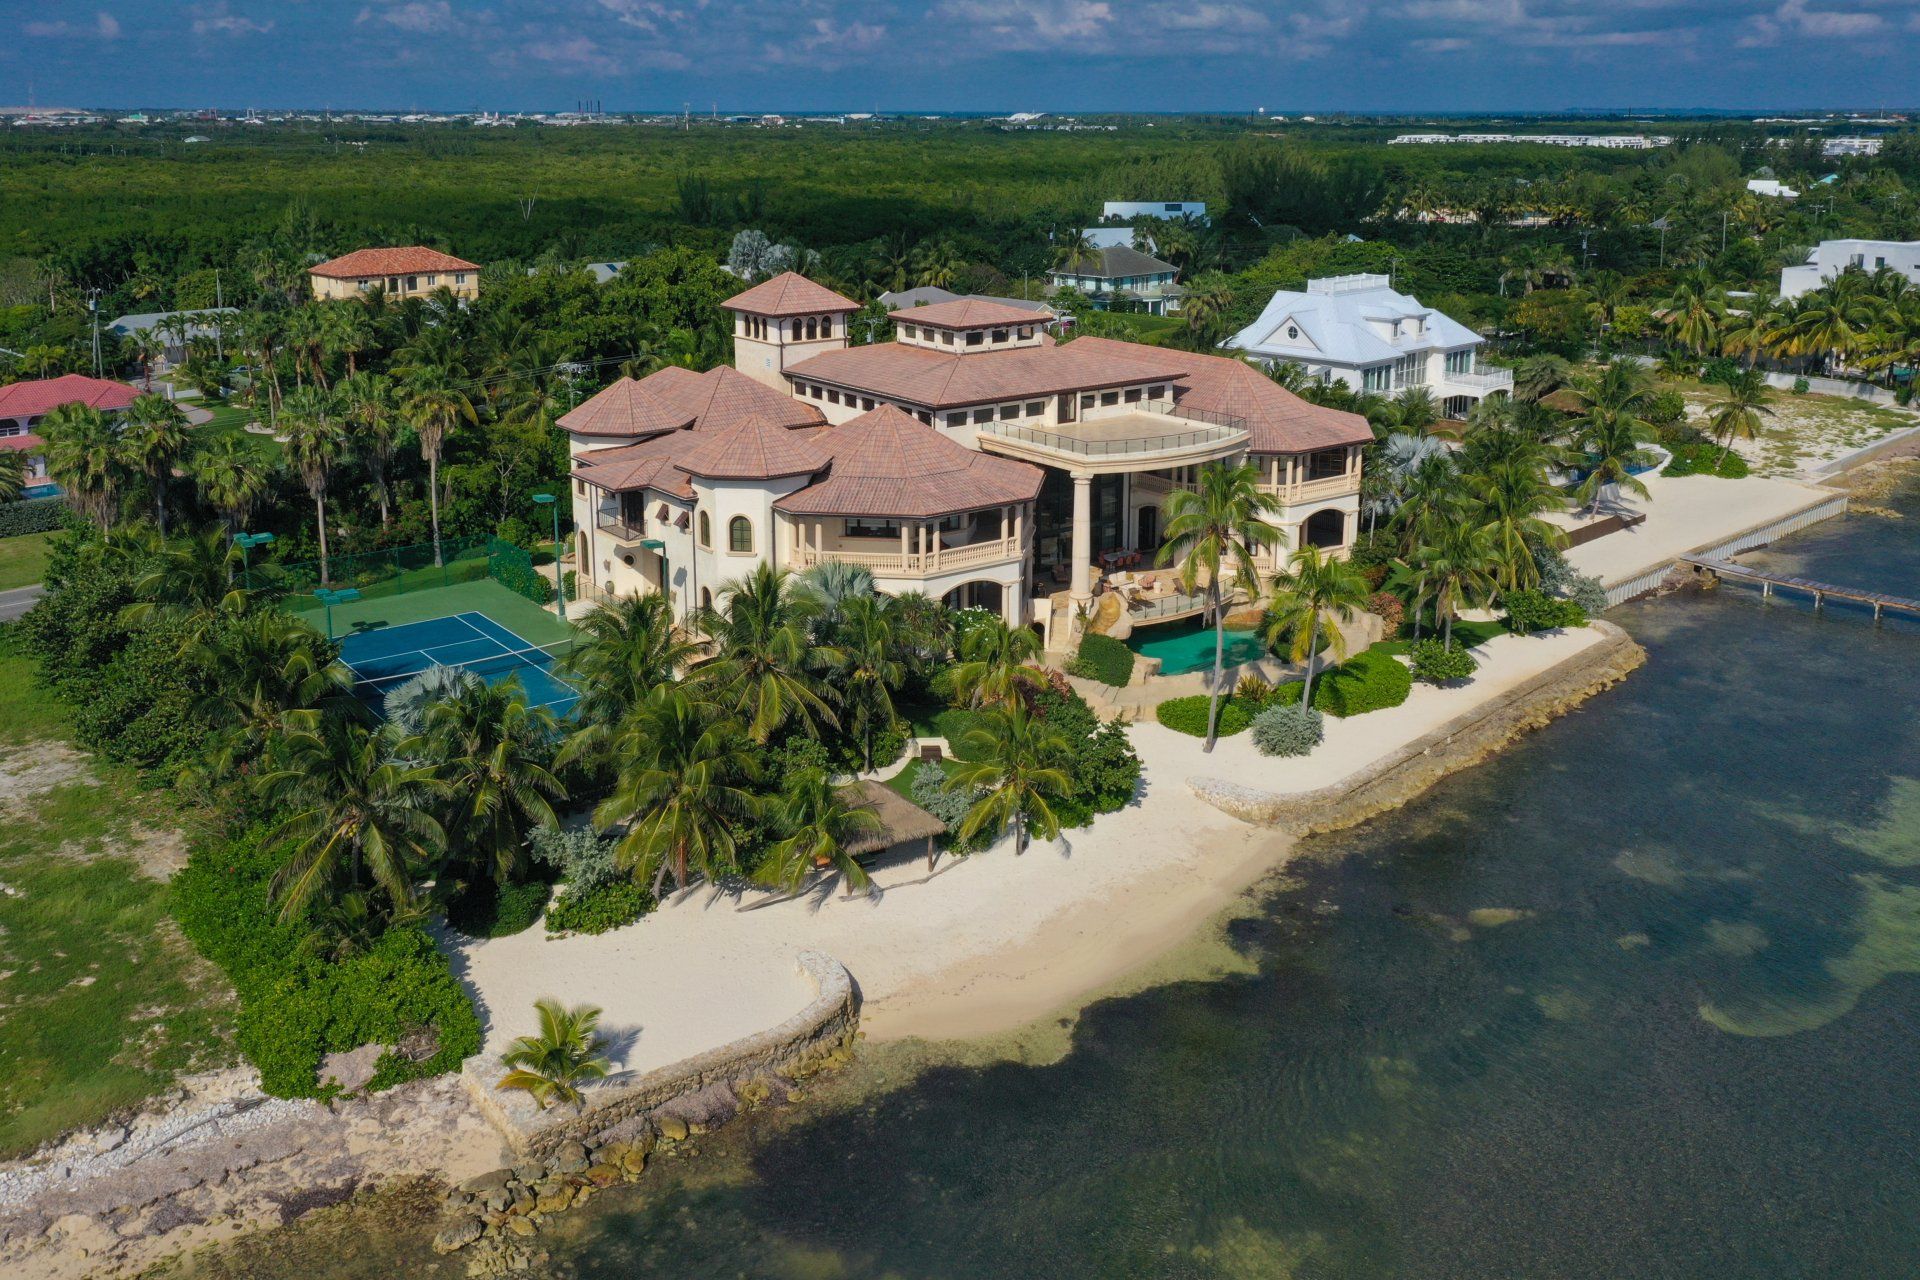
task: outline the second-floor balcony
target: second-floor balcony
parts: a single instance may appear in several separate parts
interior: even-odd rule
[[[861,521],[832,518],[795,518],[787,558],[788,566],[799,571],[831,560],[866,567],[878,577],[926,578],[957,571],[1024,561],[1031,548],[1031,527],[1025,511],[1007,517],[997,509],[956,520]]]
[[[640,505],[608,502],[595,507],[595,528],[619,541],[634,544],[638,544],[646,540],[644,514]]]
[[[1144,471],[1211,461],[1244,452],[1250,437],[1245,421],[1238,417],[1170,406],[1164,412],[1134,407],[1044,428],[1002,423],[982,425],[977,436],[980,446],[988,451],[1046,465],[1095,474]]]
[[[1511,392],[1515,380],[1511,368],[1483,367],[1472,372],[1446,372],[1442,378],[1443,387],[1454,389],[1455,394],[1477,394],[1482,396],[1499,392]]]

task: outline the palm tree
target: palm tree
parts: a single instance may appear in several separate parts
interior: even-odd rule
[[[767,859],[755,873],[756,881],[796,893],[811,873],[829,868],[837,869],[851,888],[867,889],[872,881],[850,848],[881,833],[885,828],[875,812],[867,807],[850,803],[824,772],[811,768],[792,775],[772,814],[775,826],[784,836],[769,848]]]
[[[254,506],[268,491],[270,478],[268,469],[254,449],[239,439],[229,436],[216,441],[195,454],[191,464],[191,471],[203,498],[220,513],[230,533],[244,530]]]
[[[366,466],[377,497],[382,528],[390,523],[391,488],[388,477],[398,438],[398,422],[394,414],[394,392],[391,380],[383,375],[360,372],[343,379],[336,387],[346,417],[354,423],[353,439]]]
[[[1660,305],[1665,325],[1675,341],[1694,355],[1705,355],[1714,349],[1720,326],[1727,312],[1725,291],[1703,267],[1682,274],[1675,282],[1673,293]]]
[[[1407,387],[1393,398],[1401,431],[1414,435],[1425,435],[1432,426],[1440,420],[1440,409],[1431,391],[1425,387]]]
[[[640,596],[620,596],[603,602],[575,624],[583,635],[561,663],[583,693],[573,712],[578,746],[570,745],[568,758],[598,756],[617,726],[643,704],[652,691],[671,682],[699,650],[676,630],[668,598],[658,592]]]
[[[1423,590],[1415,602],[1416,613],[1427,597],[1434,601],[1437,622],[1443,630],[1443,643],[1450,647],[1452,625],[1457,611],[1463,607],[1476,607],[1490,600],[1496,588],[1495,574],[1500,561],[1490,528],[1469,517],[1451,519],[1432,531],[1432,537],[1416,548],[1414,556]]]
[[[916,285],[945,288],[951,285],[965,264],[950,241],[941,240],[923,244],[914,250],[910,258]]]
[[[1026,689],[1036,688],[1045,681],[1034,665],[1042,654],[1041,638],[1031,628],[1010,626],[997,616],[973,624],[961,637],[957,662],[951,678],[956,694],[974,706],[1011,703]]]
[[[1187,329],[1204,345],[1212,345],[1209,340],[1222,324],[1226,312],[1233,302],[1233,294],[1227,277],[1218,273],[1210,273],[1194,278],[1180,304],[1180,314],[1186,322]]]
[[[330,581],[328,539],[326,521],[326,492],[331,473],[347,451],[348,435],[334,415],[334,397],[310,388],[298,390],[287,398],[285,418],[282,423],[287,456],[299,473],[315,505],[321,584]]]
[[[206,631],[186,655],[195,668],[206,673],[207,687],[194,710],[216,729],[216,751],[208,758],[214,772],[223,772],[251,761],[277,736],[297,730],[313,731],[324,714],[350,715],[351,675],[335,661],[335,648],[308,625],[275,609],[248,611]]]
[[[506,885],[523,864],[529,836],[536,827],[558,825],[549,800],[565,796],[565,789],[550,770],[556,727],[554,716],[546,707],[530,706],[516,681],[491,684],[476,679],[428,708],[424,746],[447,790],[447,833],[461,860],[488,863],[497,884]]]
[[[1647,458],[1640,447],[1654,437],[1653,428],[1640,416],[1651,399],[1645,371],[1626,361],[1611,361],[1595,373],[1576,380],[1571,390],[1581,410],[1573,424],[1575,458],[1588,472],[1574,491],[1580,501],[1596,511],[1603,488],[1610,485],[1622,486],[1644,497],[1648,490],[1631,472]]]
[[[1540,517],[1546,512],[1561,509],[1563,502],[1538,459],[1515,453],[1466,477],[1477,506],[1476,517],[1488,529],[1497,559],[1497,580],[1501,591],[1516,591],[1538,585],[1539,569],[1531,548],[1540,544],[1556,548],[1565,544],[1565,532]]]
[[[1772,416],[1771,389],[1760,371],[1749,368],[1742,371],[1724,384],[1721,399],[1710,408],[1709,427],[1714,438],[1722,443],[1721,462],[1724,462],[1734,438],[1754,439],[1763,423],[1761,418]]]
[[[168,488],[176,465],[188,448],[188,424],[185,414],[176,403],[157,393],[147,393],[136,397],[122,419],[121,436],[127,462],[147,476],[152,495],[155,523],[162,534],[166,534]]]
[[[436,566],[443,564],[440,533],[438,468],[448,432],[460,421],[475,422],[476,414],[470,399],[445,365],[429,364],[412,368],[407,376],[403,394],[406,410],[418,433],[422,455],[429,468],[429,493]]]
[[[1070,271],[1077,269],[1083,259],[1094,259],[1098,252],[1091,236],[1084,228],[1073,228],[1062,234],[1055,240],[1052,255],[1052,262],[1055,267]]]
[[[275,766],[255,784],[265,798],[288,814],[269,839],[287,858],[272,880],[272,895],[281,902],[281,920],[295,920],[323,894],[360,890],[371,881],[395,911],[412,904],[414,878],[445,844],[445,833],[432,811],[444,790],[431,769],[408,758],[414,745],[345,718],[327,716],[292,731],[277,742]]]
[[[1563,357],[1548,354],[1523,358],[1515,363],[1514,370],[1515,380],[1512,395],[1517,401],[1536,402],[1566,386],[1571,376],[1571,367]]]
[[[669,872],[680,889],[689,885],[696,870],[711,880],[739,872],[739,835],[744,821],[758,810],[757,800],[746,786],[758,775],[758,753],[735,718],[688,686],[672,684],[656,689],[625,723],[613,750],[620,769],[612,794],[595,810],[594,821],[602,830],[625,823],[625,833],[616,846],[616,859],[638,880],[651,878],[651,890],[657,897]]]
[[[248,592],[235,584],[235,571],[240,562],[240,554],[225,531],[215,525],[172,540],[133,549],[132,557],[141,567],[132,588],[138,603],[128,607],[127,612],[132,619],[142,619],[152,613],[245,613]]]
[[[959,835],[968,840],[1013,828],[1016,855],[1023,854],[1031,833],[1050,840],[1058,836],[1061,825],[1051,803],[1071,792],[1072,783],[1066,768],[1070,748],[1064,735],[1017,702],[985,712],[977,725],[965,734],[946,770],[945,787],[950,790],[981,793],[962,821]]]
[[[47,443],[45,455],[50,478],[60,485],[68,499],[104,530],[110,529],[118,512],[118,498],[128,470],[123,441],[115,424],[97,408],[76,402],[57,406],[46,415],[38,429]]]
[[[579,1106],[583,1100],[580,1084],[607,1076],[613,1068],[605,1055],[609,1042],[596,1033],[602,1010],[587,1004],[568,1011],[549,997],[535,1002],[541,1028],[537,1035],[518,1037],[502,1056],[501,1063],[510,1069],[496,1087],[500,1089],[522,1090],[531,1094],[542,1111],[554,1100]]]
[[[744,577],[727,582],[720,588],[718,608],[701,611],[699,626],[714,642],[718,656],[699,670],[699,679],[744,720],[753,742],[763,744],[789,719],[797,718],[809,732],[839,724],[823,695],[818,673],[838,656],[830,648],[813,644],[810,625],[818,607],[809,593],[801,588],[791,572],[762,564]]]
[[[835,559],[827,559],[807,568],[798,575],[797,589],[810,595],[818,609],[813,620],[814,635],[823,639],[830,637],[838,626],[843,604],[849,600],[873,596],[875,592],[872,572],[866,567]]]
[[[1223,580],[1230,577],[1234,587],[1252,593],[1259,589],[1255,553],[1280,541],[1280,530],[1262,518],[1281,510],[1278,500],[1260,487],[1258,466],[1244,462],[1236,464],[1221,461],[1200,468],[1194,490],[1174,490],[1165,503],[1164,541],[1157,558],[1162,566],[1178,561],[1181,590],[1191,596],[1205,578],[1208,611],[1216,630],[1216,648],[1211,685],[1208,730],[1204,750],[1210,752],[1215,745],[1220,698],[1223,691],[1225,608]]]
[[[874,769],[873,745],[876,734],[890,730],[898,721],[892,697],[906,681],[906,668],[897,656],[894,607],[886,597],[870,595],[848,599],[842,606],[837,638],[833,682],[838,687],[849,731],[860,744],[866,771]]]
[[[1289,558],[1287,570],[1275,574],[1272,580],[1274,620],[1267,635],[1268,644],[1275,647],[1284,639],[1291,639],[1291,660],[1307,664],[1302,693],[1302,706],[1311,707],[1323,618],[1331,614],[1337,622],[1366,609],[1372,590],[1363,574],[1354,565],[1310,543],[1295,550]],[[1346,656],[1345,635],[1336,624],[1326,631],[1326,647],[1337,659]]]
[[[17,451],[0,452],[0,503],[17,501],[25,490],[26,474],[25,455]]]

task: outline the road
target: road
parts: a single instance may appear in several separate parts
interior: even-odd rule
[[[44,593],[44,588],[39,585],[35,585],[0,592],[0,623],[13,621],[25,613]]]

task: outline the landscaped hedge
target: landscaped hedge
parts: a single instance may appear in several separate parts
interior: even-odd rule
[[[1585,609],[1575,600],[1553,597],[1535,589],[1504,593],[1502,598],[1508,626],[1515,634],[1527,634],[1534,631],[1586,626],[1589,620]]]
[[[520,564],[508,561],[494,563],[490,575],[503,585],[537,604],[545,605],[551,603],[554,589],[551,581],[539,573],[529,564]]]
[[[453,928],[470,937],[499,938],[523,932],[536,922],[547,905],[551,887],[542,880],[511,884],[502,889],[488,879],[448,902],[447,921]]]
[[[546,927],[549,934],[573,933],[600,934],[636,921],[652,911],[658,904],[646,887],[625,878],[605,883],[584,892],[565,891],[553,903],[547,912]]]
[[[1106,635],[1088,634],[1082,640],[1070,673],[1076,676],[1096,680],[1109,686],[1125,688],[1130,682],[1135,662],[1135,653],[1122,642]]]
[[[233,840],[196,849],[171,885],[173,911],[188,939],[224,971],[241,999],[236,1035],[240,1049],[260,1072],[263,1090],[277,1097],[319,1097],[327,1093],[317,1075],[324,1056],[370,1044],[398,1045],[405,1041],[424,1041],[419,1061],[391,1052],[382,1056],[368,1089],[379,1090],[407,1080],[451,1071],[481,1047],[481,1026],[470,1000],[430,938],[416,927],[392,927],[352,955],[330,960],[310,950],[314,937],[298,923],[281,923],[267,891],[276,864],[257,831]]]
[[[1193,695],[1164,701],[1156,709],[1156,717],[1160,724],[1174,731],[1202,738],[1206,736],[1210,705],[1210,695]],[[1216,734],[1221,737],[1233,736],[1246,730],[1262,705],[1236,696],[1221,699]],[[1298,699],[1297,685],[1293,698]]]
[[[1669,476],[1708,475],[1731,479],[1747,478],[1750,474],[1750,466],[1740,454],[1729,449],[1725,451],[1718,443],[1682,444],[1671,450],[1673,458],[1662,474]]]
[[[52,531],[63,527],[67,522],[68,508],[63,497],[49,497],[17,501],[0,504],[0,539]]]
[[[1468,678],[1477,670],[1478,661],[1461,642],[1449,644],[1437,637],[1428,637],[1415,642],[1411,651],[1411,673],[1415,679],[1438,685]]]
[[[1355,655],[1339,665],[1315,676],[1313,704],[1317,710],[1343,718],[1400,705],[1409,697],[1413,681],[1410,670],[1379,645]],[[1276,686],[1270,701],[1282,704],[1298,704],[1302,687],[1300,681]]]

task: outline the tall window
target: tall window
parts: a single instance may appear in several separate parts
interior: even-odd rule
[[[818,323],[816,318],[808,317],[805,323],[806,338],[810,340],[815,339],[818,335]]]
[[[729,523],[729,533],[730,551],[737,553],[750,553],[753,549],[752,527],[750,522],[745,516],[735,516]]]
[[[1392,365],[1381,365],[1363,368],[1363,391],[1385,391],[1390,389],[1392,378]]]
[[[1474,352],[1471,348],[1463,351],[1447,352],[1445,358],[1445,369],[1448,374],[1471,374],[1474,370]]]
[[[700,511],[698,518],[698,531],[700,546],[711,549],[712,542],[710,520],[709,514],[705,511]]]

